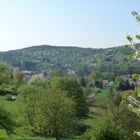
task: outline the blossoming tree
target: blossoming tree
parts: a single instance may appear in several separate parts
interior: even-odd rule
[[[129,96],[127,99],[129,102],[128,109],[133,112],[137,114],[137,116],[139,116],[140,118],[140,90],[137,90],[139,91],[135,93],[137,93],[136,96],[136,97]],[[133,37],[132,37],[128,35],[127,38],[130,44],[131,45],[125,45],[126,49],[127,47],[131,47],[134,51],[134,53],[132,55],[133,58],[139,61],[140,61],[140,48],[139,44],[135,43]],[[135,11],[133,11],[132,14],[136,19],[139,24],[140,22],[140,15]],[[135,37],[136,40],[140,41],[140,34],[137,34]],[[140,75],[136,74],[133,75],[135,79],[136,79],[140,78]],[[136,132],[135,130],[134,134],[140,136],[140,132]]]

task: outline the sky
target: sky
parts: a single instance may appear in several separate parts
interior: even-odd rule
[[[131,12],[135,10],[140,13],[140,0],[0,0],[0,51],[4,51],[23,48],[32,46],[45,44],[61,46],[77,46],[81,47],[102,48],[113,47],[123,45],[126,43],[126,37],[128,34],[133,36],[140,32],[140,26],[132,15]]]

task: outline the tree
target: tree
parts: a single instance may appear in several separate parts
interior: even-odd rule
[[[36,103],[36,107],[34,121],[34,126],[36,129],[35,131],[44,135],[45,135],[50,132],[55,136],[56,140],[60,140],[62,136],[63,137],[70,137],[74,131],[76,119],[75,115],[75,111],[74,107],[75,105],[73,101],[69,98],[67,97],[65,92],[57,89],[52,89],[48,91],[47,92],[46,94],[42,94],[41,96]]]
[[[121,126],[121,130],[123,133],[127,140],[139,140],[139,137],[136,135],[134,135],[134,131],[135,132],[139,131],[140,125],[139,119],[138,116],[128,109],[128,102],[123,99],[120,105],[117,109],[118,109],[116,113],[116,116],[118,124],[119,125]]]
[[[36,96],[43,92],[44,92],[45,89],[36,85],[28,84],[24,84],[26,85],[22,85],[17,91],[20,95],[25,103],[28,103],[33,100],[30,100],[34,97],[32,96]]]
[[[123,140],[124,139],[120,131],[121,130],[114,126],[114,124],[110,121],[106,121],[104,125],[97,130],[96,134],[95,138],[96,136],[96,140]]]
[[[102,81],[95,81],[95,86],[98,88],[103,88],[103,84]]]
[[[0,62],[0,85],[1,89],[6,85],[10,83],[12,78],[12,68],[10,66],[3,62]]]
[[[131,82],[128,80],[124,80],[120,77],[116,77],[115,82],[117,91],[118,90],[122,90],[120,91],[129,90],[131,89],[134,90],[134,86],[135,87],[133,83],[129,83]]]
[[[12,118],[10,113],[5,110],[1,107],[0,108],[0,128],[6,130],[7,133],[10,134],[15,134],[14,129],[16,125],[15,126],[15,122],[10,118]]]
[[[84,77],[81,77],[79,82],[81,86],[86,87],[86,82]]]
[[[101,79],[101,72],[97,71],[92,71],[94,72],[91,72],[90,76],[89,74],[90,79],[94,81],[95,84],[95,81],[100,81]]]
[[[26,85],[23,85],[19,88],[17,92],[19,93],[19,98],[21,98],[24,104],[25,114],[25,118],[28,123],[32,128],[31,132],[32,131],[34,130],[33,121],[35,114],[35,109],[36,111],[35,105],[37,101],[41,95],[41,94],[45,93],[45,89],[42,87],[35,85],[30,84]]]
[[[130,110],[135,113],[140,117],[140,101],[138,97],[138,99],[134,98],[136,97],[130,96],[129,95],[128,100],[130,103],[128,106],[129,110]],[[127,38],[128,42],[129,40],[130,45],[125,45],[126,48],[129,47],[133,49],[134,51],[134,53],[132,55],[133,58],[139,61],[140,61],[140,50],[139,45],[135,43],[132,37],[128,35]],[[135,11],[133,11],[132,14],[136,19],[138,23],[139,22],[140,24],[140,15]],[[135,36],[138,41],[140,40],[140,35],[138,34]],[[133,132],[138,135],[139,136],[140,136],[140,132],[138,131]],[[138,93],[137,96],[140,97],[140,93]],[[137,77],[138,79],[138,76]]]
[[[119,91],[122,86],[123,81],[122,77],[117,76],[115,79],[115,83],[117,91],[118,89]]]
[[[132,79],[135,81],[139,78],[139,74],[136,74],[136,73],[132,75]]]
[[[1,94],[4,93],[5,87],[7,87],[10,83],[11,85],[12,73],[12,68],[10,66],[3,62],[0,62],[0,92]],[[13,121],[10,113],[5,110],[1,105],[0,108],[0,128],[1,128],[6,130],[8,134],[13,133],[15,132],[13,131],[15,126],[15,125],[14,121]]]
[[[88,75],[90,71],[88,70],[90,69],[88,63],[84,62],[79,63],[75,68],[76,72],[79,76],[81,76]]]
[[[50,79],[54,77],[60,77],[64,75],[59,71],[57,70],[53,70],[49,75],[49,77]]]
[[[106,80],[113,81],[114,81],[115,77],[115,74],[111,72],[102,72],[101,74],[101,78]]]
[[[134,131],[139,130],[140,122],[139,124],[139,119],[136,114],[128,110],[128,103],[127,99],[130,95],[133,96],[132,91],[126,91],[122,93],[113,92],[111,89],[108,95],[108,100],[109,98],[108,102],[107,100],[108,106],[107,114],[110,120],[110,117],[113,123],[114,123],[115,127],[119,128],[123,134],[124,137],[125,135],[126,140],[137,140],[139,139],[138,136],[134,136],[133,133]]]
[[[59,89],[66,92],[67,96],[72,99],[73,99],[76,105],[75,107],[76,111],[77,118],[78,117],[80,118],[84,116],[88,113],[88,108],[87,104],[86,99],[82,90],[76,79],[72,77],[56,77],[54,78],[53,78],[51,82],[51,86],[56,89]]]
[[[107,108],[107,110],[106,108],[107,117],[111,117],[110,118],[114,123],[117,127],[118,123],[117,125],[118,118],[116,117],[117,115],[117,108],[119,105],[122,99],[121,98],[119,93],[116,93],[116,92],[111,86],[107,95],[107,106],[106,104]]]
[[[16,90],[22,83],[23,85],[23,79],[24,75],[23,74],[19,69],[20,68],[15,68],[13,71],[13,83],[16,87]]]
[[[67,97],[67,93],[58,89],[48,89],[48,90],[40,86],[29,84],[28,85],[24,85],[22,86],[18,89],[19,95],[23,100],[25,104],[25,113],[26,113],[25,117],[26,117],[32,132],[36,134],[44,135],[46,136],[51,134],[52,135],[56,137],[56,140],[60,140],[61,137],[66,137],[71,136],[76,127],[75,126],[76,119],[75,114],[75,105],[73,101],[69,98]]]

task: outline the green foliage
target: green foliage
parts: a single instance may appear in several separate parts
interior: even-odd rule
[[[58,138],[64,136],[62,137],[72,136],[72,132],[74,131],[76,119],[75,114],[75,105],[71,98],[67,98],[67,92],[65,91],[61,91],[60,89],[52,88],[48,90],[42,87],[41,86],[28,84],[29,85],[25,85],[21,86],[18,90],[20,99],[21,98],[22,98],[25,104],[25,111],[27,115],[25,117],[28,119],[26,120],[29,124],[32,132],[33,132],[37,134],[48,136],[48,135],[52,135],[57,137]]]
[[[132,78],[135,80],[139,78],[139,74],[134,74],[133,73]]]
[[[116,87],[116,88],[119,92],[119,89],[121,91],[128,90],[132,89],[132,91],[135,87],[133,83],[129,83],[131,82],[128,80],[124,80],[120,77],[116,77],[115,81]]]
[[[84,78],[85,77],[81,77],[79,82],[81,86],[86,87],[86,82]]]
[[[88,111],[87,102],[86,104],[86,99],[82,90],[76,79],[77,78],[69,77],[55,77],[57,78],[53,78],[51,84],[52,87],[56,89],[59,89],[63,91],[67,92],[67,96],[75,101],[76,105],[76,114],[78,117],[82,117],[86,115]]]
[[[128,109],[132,112],[136,114],[137,114],[138,117],[140,117],[140,105],[139,92],[138,95],[138,100],[136,97],[130,96],[126,99],[129,101]],[[133,41],[129,42],[131,43],[130,47],[134,50],[133,57],[135,59],[139,61],[140,61],[140,51],[139,44],[134,43]],[[137,22],[140,22],[140,16],[135,10],[134,12],[133,10],[132,15],[136,18]],[[133,131],[137,138],[138,137],[139,139],[140,135],[140,131],[138,130],[134,130],[136,131]],[[138,33],[136,36],[137,41],[138,40],[140,40],[140,36]],[[135,75],[134,79],[135,78],[139,78],[139,75]],[[134,124],[136,121],[135,119]],[[136,91],[137,93],[137,88]]]
[[[118,106],[117,113],[116,117],[118,118],[118,122],[121,127],[121,129],[125,136],[127,140],[137,140],[140,138],[136,135],[134,135],[134,131],[139,131],[140,121],[138,116],[134,113],[129,110],[128,111],[128,106],[129,102],[127,100],[128,96],[131,96],[129,95],[133,96],[134,92],[132,95],[132,93],[128,94],[122,93],[124,94],[122,97],[123,100],[122,100],[120,105]]]
[[[114,126],[114,123],[113,125],[111,121],[108,122],[108,120],[102,127],[97,130],[96,135],[96,140],[123,140],[122,134],[121,133],[119,128],[118,130],[118,128]]]
[[[95,81],[95,86],[98,88],[103,88],[103,86],[102,81]]]
[[[35,112],[36,112],[34,119],[34,130],[37,134],[38,133],[45,135],[50,134],[55,136],[57,140],[61,139],[61,137],[71,137],[75,130],[76,119],[74,109],[74,103],[71,99],[67,97],[65,92],[60,90],[50,89],[52,90],[48,90],[46,94],[42,94],[41,96],[36,103],[36,108]]]
[[[133,38],[128,35],[127,38],[128,41],[131,42],[132,42]]]
[[[32,98],[37,96],[41,93],[44,92],[45,89],[42,87],[40,87],[36,85],[28,84],[27,84],[20,86],[20,87],[17,92],[19,93],[22,99],[25,103],[30,103],[31,100],[32,102]]]
[[[43,87],[39,87],[36,85],[26,84],[28,85],[23,85],[18,89],[19,97],[24,104],[24,110],[23,108],[24,113],[24,117],[26,121],[27,125],[28,124],[26,129],[30,130],[28,131],[33,131],[33,127],[32,129],[34,123],[34,119],[35,115],[36,107],[35,105],[37,101],[41,94],[45,93],[45,89]]]
[[[132,15],[135,17],[138,22],[140,22],[140,16],[136,11],[132,11]]]
[[[127,100],[130,95],[133,96],[132,91],[126,91],[122,93],[119,93],[115,92],[111,89],[108,95],[108,113],[109,118],[122,133],[126,140],[137,140],[139,139],[138,136],[134,135],[134,131],[138,131],[139,130],[140,122],[138,116],[129,110],[128,109],[128,104],[129,104],[128,100]]]
[[[101,78],[106,80],[113,81],[114,81],[115,77],[115,74],[110,72],[111,73],[107,72],[103,72],[102,74],[101,72]]]
[[[140,40],[140,35],[138,35],[140,34],[136,35],[136,39],[139,40]]]
[[[8,134],[13,134],[14,132],[15,134],[14,129],[16,125],[15,122],[10,118],[12,118],[10,113],[3,109],[1,105],[0,110],[0,127],[1,129],[5,129],[6,130]]]
[[[1,87],[5,85],[5,84],[9,84],[11,79],[12,79],[12,68],[8,65],[6,63],[0,62],[0,85]]]
[[[101,79],[101,73],[98,71],[94,71],[90,74],[91,80],[92,78],[95,82],[96,81]]]
[[[0,53],[0,60],[8,62],[10,64],[15,67],[18,67],[23,70],[27,70],[41,72],[45,71],[48,74],[56,70],[60,71],[64,74],[68,74],[68,70],[75,70],[77,75],[81,76],[88,75],[93,71],[104,72],[112,72],[116,75],[136,73],[136,69],[140,74],[140,66],[136,66],[139,67],[135,69],[135,61],[131,63],[128,60],[128,55],[132,53],[134,51],[130,48],[126,49],[122,47],[118,47],[105,49],[96,49],[71,47],[59,47],[44,45],[42,46],[36,46],[24,49]]]
[[[61,72],[57,70],[52,71],[49,75],[49,77],[50,79],[54,77],[59,77],[63,76]]]
[[[17,68],[16,67],[13,71],[13,83],[16,87],[17,89],[22,83],[23,85],[23,78],[24,76],[22,72]]]

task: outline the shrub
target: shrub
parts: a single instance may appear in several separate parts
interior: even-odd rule
[[[111,123],[113,122],[108,121],[106,122],[105,123],[102,127],[97,130],[95,135],[96,139],[97,140],[123,140],[123,138],[121,134],[120,129],[116,127]]]

